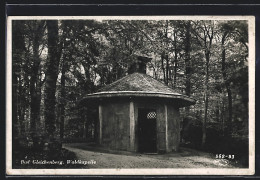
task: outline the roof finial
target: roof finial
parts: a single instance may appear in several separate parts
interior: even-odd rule
[[[137,56],[134,61],[133,61],[128,69],[128,73],[131,74],[135,72],[143,73],[146,74],[146,64],[151,61],[152,58],[150,58],[142,56]]]

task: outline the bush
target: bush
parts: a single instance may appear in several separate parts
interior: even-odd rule
[[[248,156],[249,154],[248,149],[249,145],[248,142],[248,138],[247,138],[240,136],[234,137],[228,136],[224,136],[222,131],[214,124],[208,124],[206,140],[206,142],[203,150],[201,147],[202,135],[202,127],[201,123],[194,121],[195,122],[191,122],[182,137],[184,140],[182,144],[181,142],[181,146],[201,150],[215,154],[235,155],[235,160],[239,161],[243,166],[248,166]]]

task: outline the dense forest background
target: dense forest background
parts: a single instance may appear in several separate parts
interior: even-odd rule
[[[128,68],[136,55],[149,57],[153,59],[148,64],[147,74],[163,82],[180,93],[190,96],[197,100],[195,105],[181,110],[182,124],[182,145],[218,153],[231,152],[245,153],[248,148],[248,26],[247,21],[198,20],[194,21],[180,20],[128,20],[105,20],[101,21],[91,20],[12,20],[12,70],[13,138],[19,141],[26,139],[27,145],[31,140],[34,145],[41,136],[58,138],[64,141],[92,141],[95,137],[94,129],[95,117],[84,118],[87,110],[77,105],[79,100],[87,94],[92,93],[104,85],[111,83],[126,75]]]

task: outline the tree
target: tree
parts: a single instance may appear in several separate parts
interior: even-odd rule
[[[221,38],[221,43],[222,55],[221,59],[223,60],[221,62],[222,68],[221,68],[224,81],[225,86],[227,91],[228,97],[228,115],[227,128],[226,133],[229,134],[231,133],[232,129],[232,94],[230,86],[230,82],[228,80],[226,66],[226,49],[225,44],[226,40],[230,34],[233,30],[233,26],[229,24],[222,24],[221,31],[222,29],[223,34]]]
[[[231,43],[233,44],[240,43],[246,48],[245,51],[245,62],[248,55],[247,38],[247,29],[245,28],[246,24],[242,22],[232,21],[228,21],[230,22],[225,22],[219,23],[219,28],[221,36],[221,69],[225,88],[226,88],[228,99],[228,119],[226,127],[225,133],[230,136],[232,132],[232,127],[233,127],[232,123],[233,119],[233,104],[232,89],[231,84],[234,84],[234,78],[231,77],[230,72],[230,62],[227,62],[227,55],[226,51],[227,51],[229,47],[231,49],[230,41],[235,41]],[[243,75],[240,73],[242,76],[240,77],[246,76],[248,75]],[[245,89],[243,91],[247,92]],[[234,68],[235,70],[238,68]],[[238,65],[235,66],[239,67]],[[233,73],[235,74],[234,70]]]
[[[30,21],[32,22],[28,23],[29,28],[29,32],[32,37],[31,36],[32,46],[32,57],[30,69],[30,97],[31,101],[30,106],[30,114],[31,112],[30,118],[31,116],[30,125],[30,130],[33,136],[36,132],[36,123],[40,123],[40,112],[41,92],[41,85],[42,87],[41,77],[39,74],[39,69],[41,61],[41,57],[40,56],[42,51],[45,46],[43,42],[42,43],[45,30],[45,21]]]
[[[188,96],[192,95],[191,94],[191,73],[192,68],[191,63],[191,59],[190,55],[191,51],[191,23],[192,22],[188,21],[184,24],[185,28],[185,43],[184,48],[185,56],[184,54],[185,64],[185,73],[186,77],[185,82],[185,94]],[[189,107],[186,108],[187,113],[189,113]]]
[[[205,72],[204,91],[204,116],[202,126],[202,148],[204,148],[206,141],[206,131],[208,114],[209,88],[209,70],[211,51],[213,41],[214,33],[215,33],[214,28],[214,21],[200,21],[196,22],[192,22],[195,24],[196,28],[197,29],[192,32],[196,35],[197,41],[202,48],[204,52],[205,58]]]
[[[25,48],[24,31],[24,23],[20,21],[13,21],[13,28],[14,28],[12,32],[13,41],[12,45],[13,51],[13,57],[12,55],[13,61],[12,82],[12,110],[13,114],[12,127],[13,139],[14,139],[13,143],[15,149],[18,143],[16,140],[21,132],[21,127],[24,122],[22,113],[21,112],[21,100],[20,102],[21,96],[21,86],[19,81],[21,81],[21,76],[22,68],[21,61],[23,60]],[[19,125],[20,123],[20,127],[19,129]]]
[[[45,83],[46,83],[45,90],[45,101],[44,99],[45,105],[45,129],[46,131],[49,136],[53,136],[55,129],[55,111],[54,111],[56,103],[55,93],[56,91],[56,83],[58,75],[59,65],[61,54],[61,50],[59,42],[58,29],[58,21],[54,20],[50,20],[45,24],[47,24],[48,38],[48,59],[46,63],[46,67],[47,69],[45,75],[46,78]]]

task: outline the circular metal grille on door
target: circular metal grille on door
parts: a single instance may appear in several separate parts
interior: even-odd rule
[[[156,112],[149,112],[147,115],[147,119],[156,119]]]

